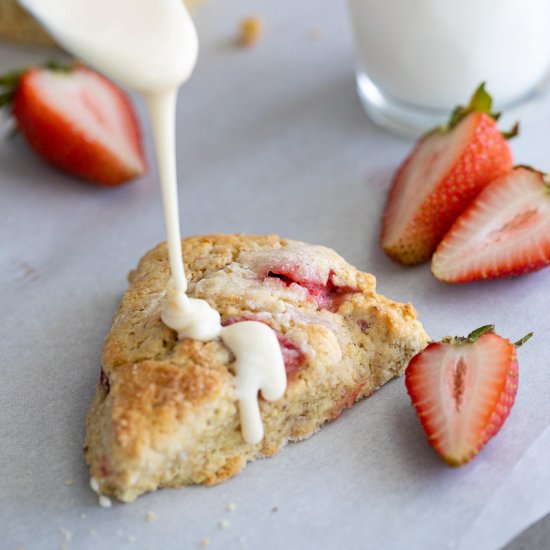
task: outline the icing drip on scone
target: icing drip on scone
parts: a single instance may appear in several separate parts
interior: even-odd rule
[[[176,331],[180,340],[184,338],[190,338],[205,342],[219,337],[222,329],[220,318],[220,314],[205,301],[201,299],[189,298],[187,294],[176,289],[173,280],[168,283],[166,302],[161,315],[162,321],[169,327]]]
[[[234,366],[235,374],[236,396],[238,400],[242,435],[246,443],[257,444],[263,439],[264,432],[257,395],[261,392],[263,398],[269,401],[274,401],[283,397],[287,382],[284,353],[280,340],[272,328],[261,322],[253,321],[242,321],[222,327],[219,313],[204,300],[190,298],[184,293],[177,292],[170,281],[167,291],[167,306],[163,311],[161,316],[164,323],[178,333],[178,339],[189,338],[207,342],[219,336],[235,357]],[[196,316],[200,316],[200,322],[195,322]]]
[[[144,96],[150,113],[161,183],[171,275],[161,319],[169,327],[178,332],[178,339],[191,338],[205,342],[220,337],[235,357],[236,393],[239,404],[243,437],[248,443],[257,444],[263,439],[263,429],[258,402],[258,391],[268,400],[281,399],[286,387],[286,376],[282,353],[275,333],[265,324],[250,321],[229,327],[221,327],[220,314],[203,299],[188,298],[179,220],[175,147],[175,110],[178,89],[189,77],[195,66],[198,48],[197,32],[182,0],[71,0],[20,0],[52,33],[65,48],[113,78]]]
[[[287,383],[284,362],[279,343],[273,330],[263,323],[252,321],[245,321],[222,328],[221,337],[225,345],[231,349],[236,358],[235,363],[237,394],[239,405],[242,435],[247,442],[253,444],[258,443],[263,439],[264,431],[258,401],[258,392],[261,391],[262,397],[267,400],[274,401],[280,399],[284,394]]]

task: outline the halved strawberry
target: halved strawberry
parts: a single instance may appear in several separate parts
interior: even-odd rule
[[[73,174],[101,185],[114,186],[143,174],[146,168],[138,120],[127,95],[114,84],[96,72],[78,64],[65,69],[54,64],[46,67],[35,67],[11,73],[0,78],[0,85],[4,87],[4,92],[0,98],[0,104],[11,104],[17,127],[35,151],[51,164]]]
[[[461,283],[485,279],[493,279],[520,275],[540,269],[550,264],[550,185],[544,174],[527,167],[520,166],[495,181],[485,188],[471,205],[455,222],[438,247],[432,259],[432,272],[436,278],[448,282]]]
[[[491,114],[492,101],[482,84],[473,95],[468,106],[455,109],[448,124],[432,131],[422,137],[395,175],[385,208],[381,238],[381,246],[391,258],[403,264],[413,265],[428,260],[439,242],[456,218],[488,183],[513,168],[512,154],[505,139],[517,134],[517,127],[507,134],[502,134],[497,127],[498,114]]]
[[[531,337],[532,333],[514,344],[495,334],[493,325],[487,325],[471,333],[466,337],[447,338],[440,342],[432,343],[412,359],[405,373],[406,386],[413,405],[432,446],[445,462],[452,466],[459,466],[471,460],[492,437],[498,432],[508,416],[515,399],[518,383],[518,365],[515,349]]]

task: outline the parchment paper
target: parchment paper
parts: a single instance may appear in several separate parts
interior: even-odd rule
[[[147,177],[116,190],[97,189],[49,168],[19,140],[0,140],[0,301],[2,313],[0,407],[0,548],[51,548],[197,548],[206,537],[211,548],[312,549],[362,548],[483,549],[500,547],[550,509],[550,398],[549,340],[550,270],[513,280],[453,287],[436,282],[426,265],[406,270],[388,260],[377,247],[380,215],[393,171],[412,145],[373,126],[362,111],[354,91],[352,45],[344,5],[326,0],[279,3],[266,0],[214,0],[196,14],[202,48],[196,73],[181,94],[178,112],[178,163],[184,233],[237,232],[272,233],[331,246],[358,267],[376,274],[379,291],[395,299],[414,303],[428,332],[436,339],[448,334],[461,334],[493,321],[500,333],[515,340],[533,329],[536,335],[520,352],[520,386],[516,404],[505,427],[472,463],[458,470],[445,467],[430,449],[409,402],[402,379],[394,381],[304,442],[290,446],[276,457],[249,465],[241,475],[219,486],[164,490],[140,498],[136,503],[102,510],[90,488],[81,452],[85,415],[97,381],[102,342],[126,284],[126,275],[144,252],[164,238],[160,196],[144,108],[138,101],[151,168]],[[518,162],[550,170],[549,110],[546,104],[523,125],[523,135],[512,143]],[[265,18],[265,34],[255,48],[243,51],[232,44],[240,17],[258,13]],[[45,53],[0,47],[0,70],[45,58]]]

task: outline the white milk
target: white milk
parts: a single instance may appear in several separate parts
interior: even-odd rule
[[[241,416],[241,430],[246,441],[254,445],[263,439],[263,429],[258,403],[258,391],[266,400],[276,400],[282,397],[286,388],[286,373],[281,350],[274,332],[262,322],[243,322],[222,329],[219,313],[205,301],[188,297],[180,234],[175,157],[175,106],[179,86],[189,78],[197,60],[198,42],[195,27],[182,0],[20,0],[22,4],[40,20],[66,49],[95,67],[113,79],[142,94],[146,100],[151,117],[160,175],[172,278],[168,286],[165,306],[161,316],[164,323],[178,332],[178,337],[206,341],[220,337],[235,355],[236,390]]]
[[[545,78],[550,66],[550,0],[348,0],[357,43],[359,67],[382,93],[407,104],[424,108],[448,110],[458,104],[463,104],[482,80],[487,83],[487,88],[496,100],[498,107],[509,105],[524,98]]]

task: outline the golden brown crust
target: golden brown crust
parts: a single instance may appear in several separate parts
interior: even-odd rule
[[[194,483],[218,483],[239,472],[249,459],[276,454],[288,441],[302,440],[317,431],[324,422],[336,418],[343,410],[402,372],[410,358],[424,347],[428,339],[411,306],[390,301],[376,293],[374,276],[357,271],[332,250],[272,236],[213,235],[185,239],[183,245],[190,295],[208,300],[226,322],[253,318],[268,323],[290,349],[292,368],[285,396],[277,402],[259,402],[266,436],[258,446],[245,443],[241,435],[232,367],[233,356],[219,340],[203,343],[187,339],[179,342],[174,332],[159,320],[169,274],[167,252],[164,242],[146,254],[129,277],[131,284],[122,301],[105,344],[102,360],[104,379],[99,385],[87,419],[86,460],[103,493],[129,502],[145,491]],[[283,273],[290,273],[299,284],[282,278]]]

